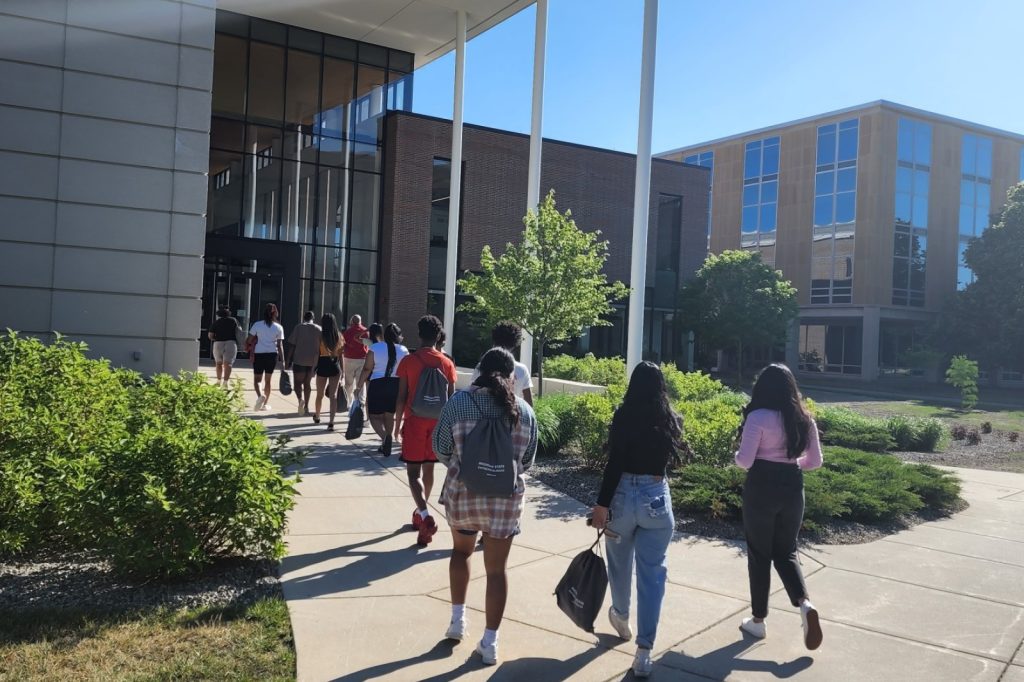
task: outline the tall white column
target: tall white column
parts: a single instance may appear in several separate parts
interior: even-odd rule
[[[448,234],[444,308],[444,326],[447,331],[445,350],[450,356],[453,347],[456,294],[456,285],[458,266],[459,224],[460,220],[462,148],[466,29],[466,15],[464,10],[458,10],[457,16],[455,78],[453,114]]]
[[[542,130],[547,20],[548,10],[548,0],[536,0],[535,42],[532,99],[531,126],[529,157],[527,197],[527,210],[537,210],[540,199],[540,186],[542,155]],[[520,355],[521,362],[532,372],[533,348],[533,337],[527,333],[524,337]]]
[[[631,292],[629,301],[627,351],[627,372],[631,372],[642,360],[648,229],[654,85],[658,0],[644,0],[644,14],[636,170],[630,280]]]

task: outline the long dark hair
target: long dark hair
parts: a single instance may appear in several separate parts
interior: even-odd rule
[[[394,323],[390,323],[385,329],[383,334],[384,340],[387,345],[388,357],[388,363],[385,370],[385,376],[390,377],[397,361],[397,357],[396,344],[400,343],[402,339],[402,332],[400,327]]]
[[[803,404],[794,375],[786,365],[776,363],[765,367],[759,374],[753,388],[751,400],[743,410],[744,421],[751,412],[758,409],[766,409],[781,412],[787,437],[787,456],[792,459],[800,456],[807,448],[811,418]]]
[[[659,366],[646,360],[634,369],[622,403],[616,411],[612,421],[610,432],[610,441],[628,441],[638,432],[653,431],[665,446],[666,459],[665,466],[669,465],[669,458],[674,460],[678,458],[678,451],[683,448],[681,419],[671,407],[665,377]]]
[[[383,327],[380,323],[374,322],[368,328],[368,335],[371,341],[376,343],[381,341],[383,336]]]
[[[264,309],[263,320],[269,327],[277,319],[279,315],[277,306],[273,303],[267,303]]]
[[[321,319],[321,334],[323,343],[332,353],[336,351],[340,341],[341,333],[337,323],[336,317],[331,313],[325,313]]]
[[[515,361],[511,353],[503,348],[492,348],[483,355],[478,365],[480,374],[474,382],[475,386],[490,390],[496,402],[503,411],[512,425],[518,424],[520,417],[520,410],[512,376],[514,371]]]

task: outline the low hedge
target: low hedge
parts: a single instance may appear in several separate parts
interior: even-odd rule
[[[891,456],[842,448],[828,447],[826,451],[823,468],[805,473],[805,527],[812,529],[833,519],[875,524],[893,520],[912,512],[924,511],[947,513],[953,510],[959,498],[960,484],[955,475],[928,465],[905,463]],[[742,516],[742,487],[746,473],[737,467],[716,467],[705,464],[693,464],[678,471],[671,482],[674,506],[681,513],[709,514],[715,517],[739,520]]]
[[[590,352],[582,357],[576,357],[564,354],[545,358],[543,362],[544,373],[546,377],[555,378],[604,386],[615,384],[622,384],[626,383],[625,361],[620,357],[598,358]]]
[[[53,544],[98,551],[124,572],[152,575],[177,575],[198,569],[219,556],[242,554],[270,558],[282,556],[285,516],[293,503],[294,481],[282,473],[283,441],[268,442],[260,425],[235,413],[236,397],[212,385],[201,375],[184,373],[176,378],[159,374],[147,383],[136,373],[85,357],[85,345],[59,339],[49,345],[11,333],[0,339],[0,555]]]
[[[822,444],[852,448],[880,453],[891,449],[895,444],[884,421],[863,416],[846,408],[838,407],[815,405],[813,409]]]

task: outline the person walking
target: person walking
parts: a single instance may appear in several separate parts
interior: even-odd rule
[[[493,348],[484,355],[479,364],[480,373],[469,390],[458,393],[446,405],[434,430],[433,445],[439,460],[449,468],[442,488],[446,515],[453,537],[453,548],[449,566],[452,614],[446,638],[462,641],[467,633],[465,604],[470,576],[470,559],[475,549],[477,534],[482,534],[486,576],[485,629],[476,649],[486,665],[494,665],[498,658],[498,633],[507,599],[506,565],[514,537],[520,532],[520,519],[524,508],[525,483],[522,473],[531,467],[537,450],[537,422],[531,407],[517,394],[514,382],[514,357],[504,348]],[[512,462],[507,463],[516,470],[515,488],[511,496],[485,496],[469,491],[460,477],[460,466],[466,453],[466,438],[481,419],[501,419],[501,424],[511,427]]]
[[[314,322],[314,311],[306,311],[303,316],[303,321],[293,329],[288,338],[289,349],[288,358],[288,364],[293,370],[296,394],[298,402],[298,416],[304,416],[308,414],[312,388],[311,384],[319,357],[319,349],[321,334],[321,327]]]
[[[328,396],[330,416],[327,431],[333,431],[337,407],[337,390],[342,371],[340,361],[342,350],[342,335],[334,315],[326,312],[321,319],[321,332],[319,342],[319,355],[316,367],[316,396],[313,417],[313,422],[317,424],[321,422],[320,416],[325,390]]]
[[[277,306],[273,303],[266,303],[264,311],[263,319],[254,323],[250,328],[247,345],[254,344],[253,368],[254,374],[254,387],[258,397],[253,410],[266,411],[270,409],[269,400],[272,382],[272,376],[278,363],[283,363],[284,359],[283,345],[284,333],[283,327],[277,322],[279,315]],[[261,393],[261,380],[263,384]]]
[[[511,322],[503,321],[494,326],[491,333],[493,346],[506,349],[515,356],[521,346],[523,338],[523,332],[521,327]],[[516,394],[524,399],[529,405],[533,406],[532,387],[532,378],[525,364],[515,360],[514,383]],[[474,371],[472,382],[479,376],[479,366]]]
[[[822,457],[817,426],[805,408],[793,373],[783,364],[772,364],[762,370],[755,383],[750,401],[743,411],[740,445],[735,457],[736,464],[747,471],[743,492],[743,522],[746,537],[752,616],[741,620],[741,629],[757,638],[765,638],[772,564],[779,575],[792,605],[800,609],[805,647],[811,650],[818,648],[823,639],[818,612],[810,601],[798,556],[798,534],[802,524],[804,508],[803,471],[821,467]]]
[[[343,363],[345,393],[350,401],[357,399],[364,400],[364,396],[355,389],[360,379],[368,352],[367,343],[363,342],[369,340],[368,329],[362,325],[362,318],[358,315],[353,315],[343,335],[344,344]]]
[[[376,434],[383,440],[378,451],[386,457],[391,455],[393,442],[395,415],[400,381],[396,375],[396,371],[402,361],[409,353],[408,349],[400,343],[403,339],[401,330],[397,324],[391,323],[383,331],[383,340],[374,336],[375,327],[380,327],[379,323],[370,326],[370,338],[376,340],[369,348],[359,387],[366,385],[367,411],[370,423]]]
[[[234,362],[237,356],[237,347],[240,326],[236,318],[230,315],[230,309],[226,306],[220,306],[215,314],[217,318],[210,327],[208,331],[208,337],[212,344],[212,353],[216,366],[217,383],[225,388],[229,387],[229,382]]]
[[[417,544],[422,547],[428,545],[437,531],[436,521],[429,515],[428,504],[434,480],[434,463],[438,460],[432,444],[432,435],[438,419],[414,415],[414,404],[423,404],[425,399],[437,404],[442,404],[453,395],[458,373],[454,363],[434,347],[439,335],[443,329],[441,321],[433,315],[425,315],[417,322],[421,347],[402,361],[396,370],[399,380],[395,429],[402,439],[401,459],[406,465],[410,490],[416,506],[412,516],[412,527],[418,531]],[[427,374],[441,374],[445,383],[443,395],[426,395]],[[430,381],[435,388],[437,381]]]
[[[675,528],[672,503],[666,476],[668,468],[678,462],[678,452],[682,447],[682,421],[671,407],[665,378],[659,366],[645,361],[634,369],[623,400],[613,417],[608,440],[608,458],[592,519],[593,527],[606,530],[606,550],[612,601],[608,614],[611,625],[622,639],[629,640],[633,635],[629,622],[633,567],[635,561],[637,581],[637,649],[633,664],[634,676],[648,678],[653,668],[651,653],[655,642],[667,577],[666,553]]]

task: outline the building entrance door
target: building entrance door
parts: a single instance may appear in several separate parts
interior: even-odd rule
[[[267,303],[275,303],[280,311],[285,292],[284,269],[280,264],[262,263],[256,260],[243,260],[213,257],[208,257],[205,265],[203,295],[203,313],[200,342],[200,357],[211,358],[211,344],[207,335],[209,327],[216,318],[216,311],[222,306],[227,306],[245,333],[254,322],[262,318],[263,310]],[[240,343],[239,355],[244,356],[244,349]]]

